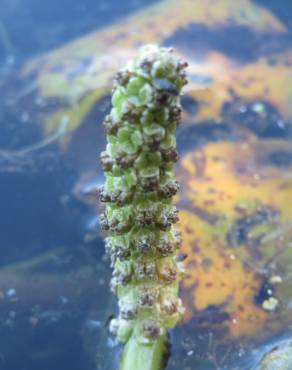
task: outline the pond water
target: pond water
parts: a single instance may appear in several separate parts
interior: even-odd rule
[[[109,290],[110,269],[97,216],[100,210],[97,191],[104,179],[96,157],[105,146],[105,135],[101,123],[110,108],[111,81],[114,74],[143,44],[150,43],[173,46],[180,57],[189,62],[189,83],[182,98],[183,121],[177,132],[177,142],[180,158],[176,168],[181,190],[176,200],[180,213],[180,226],[183,238],[182,252],[188,255],[185,261],[186,275],[181,285],[181,294],[186,310],[185,320],[169,334],[169,355],[166,370],[207,370],[291,369],[292,313],[292,74],[292,7],[290,1],[175,0],[155,1],[86,0],[82,2],[21,0],[0,0],[0,259],[0,370],[95,370],[113,370],[117,368],[121,347],[108,332],[109,319],[117,313],[116,300]],[[281,350],[279,357],[289,359],[282,365],[274,359],[275,348]]]

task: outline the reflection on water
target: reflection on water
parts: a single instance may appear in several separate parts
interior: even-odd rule
[[[210,0],[129,1],[88,1],[81,3],[46,1],[41,4],[33,0],[3,0],[0,23],[0,85],[2,93],[0,104],[0,203],[1,207],[0,260],[0,370],[39,370],[68,368],[72,370],[116,370],[121,347],[108,333],[108,322],[118,309],[108,287],[110,273],[97,218],[100,206],[97,202],[97,189],[104,179],[95,159],[106,143],[100,123],[110,107],[110,85],[114,71],[135,52],[140,43],[155,42],[174,46],[181,57],[189,61],[189,84],[182,99],[184,111],[183,123],[178,129],[177,141],[181,157],[176,170],[183,189],[176,200],[181,211],[180,225],[183,235],[183,253],[187,253],[186,273],[181,292],[187,312],[184,322],[170,333],[168,370],[222,369],[227,370],[265,369],[264,361],[274,361],[276,349],[290,351],[292,315],[292,237],[291,233],[292,159],[291,65],[292,61],[291,2],[264,1],[241,1],[222,0],[219,7]],[[67,46],[66,42],[97,29],[97,31]],[[39,57],[39,53],[60,47]]]

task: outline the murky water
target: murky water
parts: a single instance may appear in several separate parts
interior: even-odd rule
[[[67,368],[71,370],[116,370],[121,347],[108,333],[108,322],[117,311],[115,299],[109,291],[110,271],[97,218],[101,206],[97,202],[97,189],[104,179],[96,159],[106,143],[101,123],[110,108],[110,87],[113,74],[142,44],[152,42],[174,46],[178,54],[189,62],[189,84],[182,99],[184,112],[182,125],[178,128],[177,141],[181,158],[177,166],[177,174],[183,189],[176,200],[181,213],[180,225],[183,235],[183,253],[187,253],[185,278],[182,284],[181,293],[186,309],[185,321],[170,333],[167,370],[205,370],[209,369],[240,370],[256,369],[263,356],[276,348],[284,348],[291,341],[292,319],[292,210],[292,108],[292,8],[289,1],[224,1],[176,0],[154,1],[87,1],[74,4],[68,1],[0,0],[0,207],[0,370],[39,370]]]

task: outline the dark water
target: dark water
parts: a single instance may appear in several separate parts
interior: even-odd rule
[[[113,338],[108,336],[107,325],[109,317],[116,312],[115,301],[108,289],[110,273],[104,254],[102,238],[94,221],[97,210],[91,203],[85,201],[76,188],[81,172],[77,151],[62,153],[55,141],[36,150],[27,149],[44,139],[37,117],[27,117],[19,106],[15,94],[22,82],[14,78],[21,65],[34,56],[61,46],[67,42],[120,19],[154,1],[140,0],[116,1],[86,0],[82,1],[56,0],[0,0],[0,87],[1,91],[0,108],[0,333],[0,370],[95,370],[112,370],[117,362],[120,348]],[[203,369],[224,369],[219,365],[214,365],[203,350],[201,356],[193,357],[194,342],[192,328],[186,325],[178,328],[171,334],[172,348],[172,358],[169,363],[169,370],[178,369],[178,362],[184,369],[195,370],[194,361]],[[231,136],[228,127],[223,125],[219,129],[211,122],[207,125],[197,126],[194,137],[198,142],[191,141],[189,132],[180,134],[178,141],[180,152],[188,150],[206,141]],[[291,2],[257,1],[263,3],[283,21],[291,32],[292,26]],[[208,47],[225,49],[227,41],[208,36],[203,25],[196,25],[192,31],[209,39]],[[211,337],[203,330],[197,333],[196,344],[197,348],[207,348]],[[236,48],[236,39],[230,54],[239,54],[239,60],[250,58],[251,48]],[[186,97],[182,104],[189,114],[196,114],[196,105]],[[98,140],[101,147],[105,144],[99,130],[94,127],[91,146]],[[268,136],[274,137],[278,136],[279,127],[269,126]],[[239,369],[246,370],[251,366],[248,358]],[[282,136],[292,135],[290,130],[279,130]],[[283,40],[291,46],[291,33]],[[88,150],[87,156],[97,155]],[[105,112],[99,112],[101,118]],[[179,29],[176,38],[180,37]]]

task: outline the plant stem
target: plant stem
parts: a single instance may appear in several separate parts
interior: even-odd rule
[[[165,353],[165,335],[160,336],[159,338],[152,342],[148,343],[141,343],[138,339],[134,333],[133,333],[127,342],[124,349],[123,353],[122,353],[120,370],[163,370],[163,357]]]

